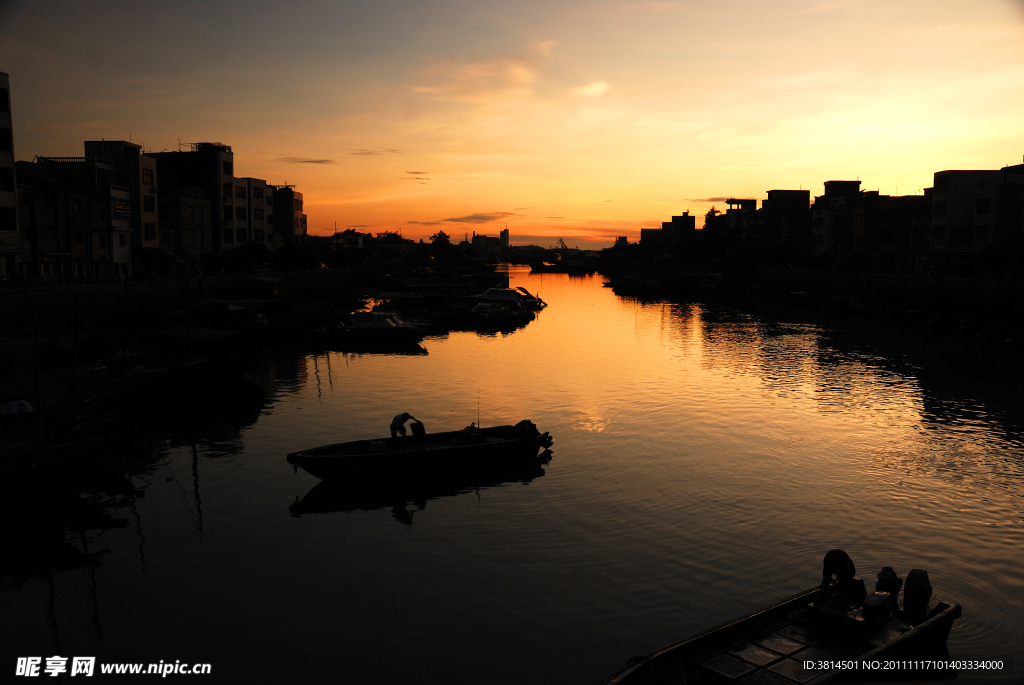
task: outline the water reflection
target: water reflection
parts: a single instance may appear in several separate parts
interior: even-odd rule
[[[321,481],[302,498],[289,507],[289,511],[296,516],[337,512],[367,511],[389,508],[395,520],[406,525],[412,525],[414,512],[424,510],[428,501],[474,492],[479,496],[481,490],[516,483],[526,484],[545,475],[544,467],[552,460],[552,452],[546,451],[538,459],[495,466],[454,472],[447,470],[431,477],[408,480],[392,478],[364,479],[356,481]]]
[[[5,514],[16,530],[3,564],[5,602],[14,621],[28,627],[11,642],[19,654],[105,654],[133,662],[157,644],[175,646],[174,658],[209,654],[223,671],[252,680],[332,677],[343,666],[359,681],[463,680],[469,671],[494,682],[597,682],[630,657],[817,583],[822,553],[841,544],[862,568],[928,568],[936,593],[965,605],[949,645],[954,656],[1006,654],[1024,642],[1024,573],[1018,560],[1024,537],[1023,401],[1003,366],[966,365],[979,351],[907,330],[862,334],[778,312],[747,311],[706,302],[654,303],[618,298],[597,279],[515,273],[511,276],[551,304],[536,321],[508,336],[458,332],[423,340],[422,353],[392,354],[276,348],[238,386],[205,389],[194,397],[170,397],[116,429],[104,451],[129,476],[127,489],[101,483],[66,494],[44,491],[8,499]],[[425,421],[429,431],[530,420],[559,437],[557,461],[525,470],[415,482],[329,484],[290,470],[284,455],[299,448],[386,435],[389,419],[403,410]]]

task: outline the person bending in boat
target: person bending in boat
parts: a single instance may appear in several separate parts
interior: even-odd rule
[[[400,413],[394,417],[390,425],[391,435],[393,438],[398,436],[399,434],[404,437],[406,436],[405,422],[410,420],[417,421],[410,413]]]

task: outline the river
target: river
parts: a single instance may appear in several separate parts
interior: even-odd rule
[[[5,623],[18,628],[5,647],[10,656],[92,655],[101,662],[210,662],[214,681],[595,683],[631,657],[816,584],[827,550],[845,548],[870,586],[881,566],[928,569],[936,597],[964,605],[948,642],[954,657],[1019,657],[1024,638],[1024,454],[1016,386],[940,355],[896,359],[824,326],[757,315],[720,304],[647,302],[619,298],[597,278],[512,270],[512,279],[550,303],[530,325],[506,336],[459,333],[425,340],[420,355],[273,352],[250,377],[264,392],[251,412],[240,406],[183,439],[173,430],[146,428],[147,457],[132,477],[145,496],[101,500],[94,508],[119,523],[65,530],[65,545],[97,554],[95,565],[2,581]],[[400,501],[387,495],[321,500],[315,514],[293,511],[320,481],[284,462],[287,451],[386,434],[391,417],[404,410],[416,415],[430,432],[531,420],[555,438],[552,459],[540,473],[499,485],[460,484]]]

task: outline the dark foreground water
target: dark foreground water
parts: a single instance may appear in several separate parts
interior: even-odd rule
[[[707,304],[640,303],[618,298],[598,279],[514,272],[513,285],[524,285],[551,303],[534,323],[508,336],[458,333],[425,341],[421,355],[275,354],[252,377],[266,392],[253,410],[237,399],[200,398],[218,418],[194,431],[195,443],[152,423],[148,463],[134,475],[146,497],[94,502],[94,514],[108,521],[66,530],[64,548],[98,554],[96,565],[2,580],[5,670],[20,656],[95,655],[102,661],[210,662],[214,680],[254,682],[378,682],[595,683],[630,657],[816,584],[825,551],[843,546],[869,581],[881,566],[928,569],[937,596],[964,605],[949,642],[953,656],[1006,657],[1024,645],[1024,460],[1017,383],[1001,385],[998,370],[981,379],[976,359],[960,361],[939,350],[940,369],[876,355],[815,325],[778,322]],[[286,464],[285,453],[326,443],[384,435],[392,415],[408,410],[434,431],[457,429],[475,420],[487,425],[530,419],[556,439],[546,470],[500,486],[453,482],[421,493],[319,496],[317,479]]]

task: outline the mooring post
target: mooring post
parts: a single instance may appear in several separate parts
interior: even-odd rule
[[[37,433],[37,466],[41,463],[44,449],[44,438],[41,387],[39,349],[39,338],[38,311],[34,317],[34,374]]]
[[[122,314],[122,329],[121,352],[119,362],[119,369],[122,375],[124,372],[124,367],[126,359],[127,318],[128,298],[128,274],[126,268],[124,276],[124,288]]]
[[[77,404],[79,377],[80,355],[80,347],[81,293],[80,289],[76,287],[75,327],[74,348],[74,369],[72,395],[72,406],[73,425],[76,430],[78,421]]]
[[[191,334],[190,311],[190,262],[186,259],[185,274],[185,298],[186,320],[186,360],[187,364],[191,364],[192,360]]]

